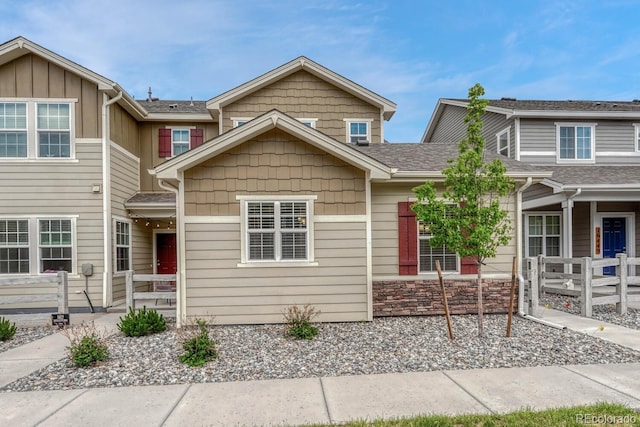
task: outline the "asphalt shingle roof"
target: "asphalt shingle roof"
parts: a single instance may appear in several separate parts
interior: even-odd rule
[[[448,159],[456,158],[458,154],[458,143],[386,143],[384,144],[371,144],[367,146],[361,146],[350,144],[356,150],[392,168],[396,168],[401,171],[415,171],[438,172],[448,166]],[[538,173],[549,169],[538,166],[534,166],[504,157],[495,153],[485,152],[485,160],[490,161],[495,158],[499,158],[511,173]]]
[[[145,100],[136,100],[141,105],[150,113],[186,113],[207,114],[208,112],[205,101],[197,101],[157,100],[151,101]]]
[[[640,101],[609,101],[587,100],[520,100],[507,98],[497,99],[489,100],[489,106],[514,110],[539,111],[587,111],[604,112],[627,111],[635,111],[640,112]],[[468,102],[468,99],[451,99],[457,101]]]
[[[130,198],[125,202],[125,205],[142,204],[175,204],[176,200],[175,193],[167,192],[141,192],[136,194]]]
[[[610,186],[635,184],[640,185],[640,166],[610,165],[612,166],[592,165],[570,166],[554,166],[545,166],[545,169],[553,171],[553,175],[551,180],[564,185],[610,185]]]

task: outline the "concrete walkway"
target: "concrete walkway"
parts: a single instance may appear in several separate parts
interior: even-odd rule
[[[546,367],[485,369],[258,381],[113,388],[98,388],[52,391],[0,393],[0,425],[21,426],[130,426],[179,426],[202,425],[215,426],[298,425],[312,423],[338,424],[350,420],[400,417],[421,414],[503,413],[527,407],[537,409],[595,403],[604,401],[624,404],[640,411],[640,363],[627,364],[551,366]],[[32,343],[0,354],[0,385],[4,385],[64,356],[64,349],[68,342],[62,334],[55,334]],[[544,318],[587,333],[594,331],[596,336],[639,350],[640,338],[637,331],[606,324],[601,332],[598,328],[603,322],[582,318],[554,310],[546,310]],[[91,315],[97,326],[114,328],[121,313]]]

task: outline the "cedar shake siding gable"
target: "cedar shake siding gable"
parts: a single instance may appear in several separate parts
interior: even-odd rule
[[[278,129],[273,129],[258,137],[188,170],[184,172],[185,204],[185,215],[207,216],[216,215],[239,215],[239,204],[235,196],[249,194],[267,194],[280,196],[289,195],[317,195],[318,198],[314,204],[315,213],[320,215],[365,214],[365,172],[360,170],[329,154],[307,144]]]
[[[380,143],[382,132],[380,118],[380,108],[365,101],[327,82],[308,72],[301,70],[283,78],[240,99],[224,107],[222,124],[223,132],[233,128],[233,118],[251,118],[256,117],[272,109],[276,109],[285,113],[294,118],[311,118],[318,119],[315,123],[316,129],[341,142],[346,142],[347,126],[345,119],[359,119],[369,121],[371,127],[370,132],[372,142]]]

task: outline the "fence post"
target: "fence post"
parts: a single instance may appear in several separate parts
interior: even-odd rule
[[[619,282],[616,285],[616,293],[619,298],[619,302],[616,303],[616,310],[618,314],[626,314],[627,310],[627,298],[628,266],[627,253],[619,253],[615,255],[618,259],[619,263],[616,267],[616,274],[618,277]]]
[[[540,261],[535,258],[529,258],[530,273],[529,278],[530,276],[529,300],[526,304],[526,313],[530,315],[536,315],[535,311],[538,307],[539,302],[538,294],[539,296],[539,273],[538,266]]]
[[[126,270],[126,307],[127,313],[131,309],[135,310],[135,302],[133,297],[134,289],[134,285],[133,278],[134,270]]]
[[[538,255],[537,260],[538,265],[537,270],[538,281],[536,291],[536,303],[535,307],[537,308],[538,299],[540,295],[541,295],[546,284],[545,282],[545,278],[544,274],[546,270],[546,264],[545,259],[543,255]]]
[[[581,315],[587,317],[592,317],[592,277],[593,273],[592,264],[592,259],[589,257],[583,257],[581,261],[581,291]]]
[[[60,271],[57,273],[58,279],[58,290],[57,294],[58,300],[58,314],[68,314],[68,272],[64,271]]]

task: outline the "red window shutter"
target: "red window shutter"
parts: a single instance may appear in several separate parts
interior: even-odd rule
[[[171,157],[172,153],[171,147],[172,139],[171,135],[172,133],[171,129],[167,128],[159,128],[159,158],[166,158]]]
[[[399,239],[398,243],[399,247],[399,275],[414,275],[418,274],[418,260],[417,249],[418,245],[417,240],[417,225],[414,212],[410,209],[412,202],[398,202],[398,223]]]
[[[465,257],[460,260],[461,274],[477,274],[478,272],[478,267],[476,259],[473,257]]]
[[[192,149],[202,144],[203,142],[203,129],[191,129],[190,132],[190,148]]]

